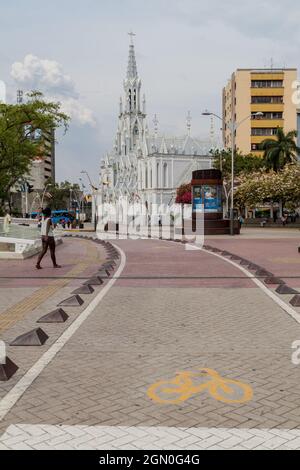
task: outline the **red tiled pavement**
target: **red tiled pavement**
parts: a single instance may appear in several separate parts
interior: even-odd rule
[[[185,246],[179,243],[171,242],[164,242],[156,240],[137,240],[133,242],[129,240],[115,241],[126,253],[127,261],[126,266],[122,274],[122,280],[118,280],[118,285],[124,287],[232,287],[254,287],[252,281],[248,280],[242,272],[225,261],[223,261],[202,250],[195,250],[189,251],[185,250]],[[128,276],[128,280],[123,278]]]
[[[233,239],[214,239],[208,240],[209,245],[227,250],[232,253],[239,255],[261,266],[271,272],[276,276],[280,277],[286,281],[289,285],[296,287],[300,287],[300,255],[298,252],[299,241],[295,238],[257,239],[243,239],[235,236]]]
[[[49,281],[66,276],[80,262],[84,263],[91,247],[97,248],[91,240],[74,239],[70,238],[64,238],[62,244],[58,245],[56,249],[57,262],[63,267],[60,269],[53,269],[49,251],[42,261],[43,270],[37,271],[35,267],[37,256],[23,260],[0,260],[0,288],[8,287],[12,288],[16,287],[39,287],[48,285]],[[80,275],[81,278],[86,278],[95,272],[95,269],[99,267],[99,260],[95,257],[89,265]]]

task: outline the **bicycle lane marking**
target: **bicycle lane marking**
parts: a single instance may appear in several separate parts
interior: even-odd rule
[[[196,394],[206,391],[216,400],[226,403],[244,403],[253,399],[253,391],[251,386],[240,381],[220,376],[218,372],[212,369],[203,368],[198,372],[187,371],[177,372],[175,378],[167,380],[161,380],[153,384],[148,388],[147,393],[148,397],[153,401],[162,404],[179,404],[187,400]],[[211,379],[198,385],[193,383],[193,377],[205,377]],[[168,397],[163,397],[159,395],[159,392],[170,396]],[[238,390],[238,396],[235,396]]]
[[[264,293],[268,296],[287,313],[298,323],[300,324],[300,314],[282,300],[273,292],[263,284],[260,280],[256,278],[247,270],[238,264],[229,259],[218,254],[202,248],[202,250],[211,255],[215,256],[239,269],[241,271],[259,287],[261,288]]]
[[[7,415],[12,408],[43,371],[46,367],[55,357],[71,338],[84,322],[93,312],[117,280],[124,268],[126,263],[126,256],[122,249],[115,245],[112,245],[120,252],[121,258],[120,265],[114,277],[112,277],[100,292],[74,321],[42,356],[25,374],[15,385],[2,399],[0,402],[0,422]]]

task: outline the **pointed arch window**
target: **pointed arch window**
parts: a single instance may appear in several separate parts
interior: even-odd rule
[[[159,182],[160,178],[159,177],[159,173],[160,167],[159,162],[157,162],[156,167],[156,187],[159,188]]]
[[[133,110],[132,109],[132,93],[130,88],[129,90],[129,111]]]
[[[167,163],[164,163],[163,166],[163,187],[166,188],[168,187],[168,167]]]

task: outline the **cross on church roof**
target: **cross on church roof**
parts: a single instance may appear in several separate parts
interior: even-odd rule
[[[128,33],[129,37],[130,36],[131,43],[133,46],[133,37],[134,37],[137,35],[131,31],[131,32]]]

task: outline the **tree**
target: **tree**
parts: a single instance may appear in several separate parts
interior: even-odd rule
[[[217,150],[210,152],[214,158],[213,167],[222,171],[223,179],[223,189],[225,197],[226,213],[228,213],[229,209],[229,199],[231,195],[231,179],[232,157],[231,150],[225,149],[221,150]],[[238,151],[236,151],[234,157],[234,170],[235,182],[236,184],[240,175],[246,174],[250,174],[258,171],[264,168],[265,166],[263,159],[251,154],[245,155]]]
[[[266,139],[261,143],[260,147],[264,152],[264,160],[267,168],[271,169],[277,172],[287,164],[297,161],[297,157],[300,153],[300,148],[296,144],[297,131],[293,130],[285,134],[282,128],[278,127],[276,137],[276,139]]]
[[[234,172],[236,177],[243,173],[249,173],[257,171],[265,166],[264,161],[256,156],[251,154],[247,154],[245,155],[238,151],[236,151],[234,157]],[[224,149],[222,150],[217,150],[210,152],[214,158],[214,163],[213,161],[214,168],[222,170],[223,178],[227,179],[231,177],[231,165],[232,159],[231,150]]]
[[[0,207],[8,200],[10,189],[23,177],[29,172],[32,161],[43,154],[43,135],[63,125],[65,131],[68,129],[69,117],[60,111],[60,102],[46,102],[41,92],[34,91],[27,94],[27,102],[20,104],[6,104],[0,103]]]
[[[67,181],[59,183],[55,183],[49,180],[47,187],[47,191],[45,197],[48,203],[52,210],[60,210],[67,209],[73,201],[76,201],[76,204],[79,204],[82,196],[82,193],[78,184],[73,184]]]
[[[286,164],[282,170],[277,171],[271,170],[267,173],[261,172],[254,173],[250,175],[244,175],[240,178],[239,185],[235,193],[235,202],[241,207],[247,206],[251,207],[268,202],[277,202],[291,206],[298,207],[300,203],[300,166],[297,164]]]
[[[191,204],[192,200],[191,188],[191,184],[189,183],[187,184],[183,184],[177,189],[176,196],[176,203],[187,204]]]

